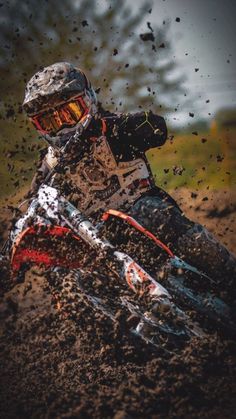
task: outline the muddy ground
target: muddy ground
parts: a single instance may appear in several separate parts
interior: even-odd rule
[[[27,277],[24,283],[17,286],[2,298],[0,307],[1,325],[0,350],[1,374],[0,414],[2,418],[113,418],[117,419],[140,418],[234,418],[236,405],[235,364],[236,343],[213,334],[201,340],[195,339],[176,354],[164,353],[154,349],[126,333],[127,327],[121,312],[117,312],[117,321],[112,324],[107,323],[101,314],[96,316],[87,308],[85,302],[69,293],[66,304],[71,307],[67,313],[55,306],[55,299],[50,293],[47,281],[39,272],[33,271]],[[187,190],[180,190],[173,193],[184,210],[192,218],[205,224],[233,251],[236,243],[233,229],[235,225],[236,200],[232,192],[202,193],[192,194]]]

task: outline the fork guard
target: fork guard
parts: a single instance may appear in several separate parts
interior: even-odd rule
[[[34,238],[40,239],[42,238],[49,239],[58,237],[63,238],[68,237],[68,234],[71,235],[71,238],[77,241],[81,241],[81,239],[72,232],[70,228],[55,225],[55,226],[43,224],[36,224],[33,226],[28,227],[21,232],[17,238],[13,246],[11,257],[11,266],[13,275],[14,277],[21,268],[22,264],[30,263],[34,263],[38,265],[44,265],[48,267],[53,266],[61,266],[69,268],[79,268],[82,264],[76,260],[72,262],[67,260],[66,256],[60,255],[56,256],[49,249],[45,250],[33,245]],[[29,241],[30,246],[24,247],[23,244],[24,240],[26,236]]]

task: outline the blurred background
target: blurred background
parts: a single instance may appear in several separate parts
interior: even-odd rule
[[[27,189],[34,172],[40,149],[46,145],[37,135],[21,110],[25,84],[33,74],[41,68],[58,61],[69,61],[82,68],[91,80],[104,107],[118,112],[148,109],[165,116],[169,129],[169,140],[163,148],[148,151],[148,155],[158,185],[170,191],[188,187],[193,197],[196,192],[227,189],[232,196],[235,186],[236,177],[235,149],[236,117],[235,22],[236,2],[232,0],[200,0],[196,1],[178,0],[158,0],[148,3],[143,0],[66,0],[62,2],[51,0],[6,1],[2,0],[0,4],[0,152],[2,157],[0,168],[0,199],[6,201],[9,196],[23,194]]]

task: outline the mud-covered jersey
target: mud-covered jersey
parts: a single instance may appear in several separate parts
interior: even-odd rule
[[[148,149],[160,146],[165,143],[167,135],[167,128],[163,118],[149,111],[132,114],[119,114],[104,112],[100,118],[92,120],[88,128],[81,137],[77,145],[70,154],[70,158],[66,161],[63,176],[63,182],[58,182],[62,187],[62,193],[68,197],[85,215],[91,215],[100,210],[106,210],[110,208],[127,210],[138,198],[154,187],[154,179],[145,154]],[[40,170],[44,177],[47,171],[56,166],[57,160],[53,147],[50,147]],[[57,174],[54,182],[58,180],[61,176]]]

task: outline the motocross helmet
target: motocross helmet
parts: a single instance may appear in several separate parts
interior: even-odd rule
[[[38,131],[43,135],[50,145],[55,146],[59,146],[64,145],[74,132],[81,133],[86,129],[93,116],[97,113],[97,101],[96,94],[90,82],[82,70],[66,62],[59,62],[44,68],[38,72],[31,78],[26,87],[25,96],[23,104],[23,108]]]

